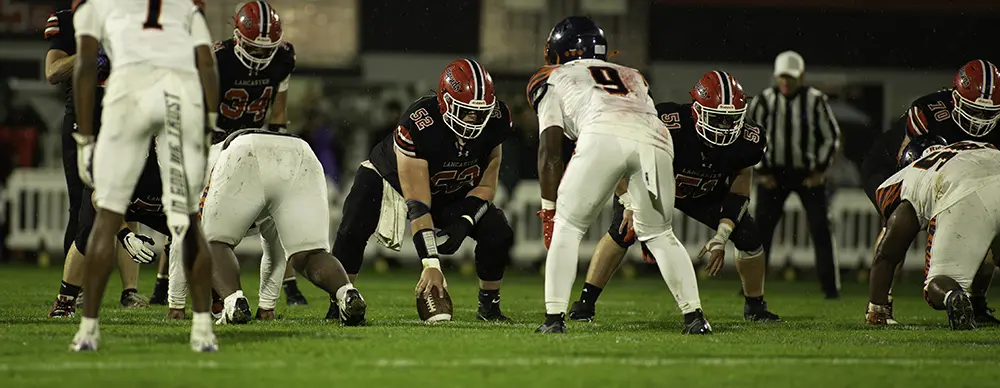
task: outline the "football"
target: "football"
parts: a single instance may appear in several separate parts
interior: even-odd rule
[[[443,299],[435,292],[428,298],[421,296],[416,298],[416,305],[418,314],[421,320],[427,323],[432,323],[448,321],[452,320],[452,299],[445,288]]]

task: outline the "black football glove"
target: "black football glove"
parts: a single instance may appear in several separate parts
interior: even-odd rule
[[[460,247],[465,238],[470,234],[475,224],[485,213],[489,206],[489,202],[474,196],[468,196],[463,201],[463,211],[461,217],[440,230],[437,234],[438,237],[445,236],[449,237],[446,241],[438,246],[439,253],[446,254],[454,254]]]

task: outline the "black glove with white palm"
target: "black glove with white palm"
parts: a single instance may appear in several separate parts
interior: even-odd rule
[[[459,249],[462,243],[471,232],[474,226],[485,213],[489,206],[489,202],[480,198],[473,196],[469,196],[464,199],[462,216],[437,232],[437,237],[442,237],[447,236],[447,240],[439,244],[437,248],[438,252],[442,254],[453,254]]]
[[[124,228],[116,235],[120,243],[128,252],[133,261],[142,264],[148,264],[154,261],[156,257],[154,249],[155,245],[155,241],[147,235],[137,234],[128,228]]]

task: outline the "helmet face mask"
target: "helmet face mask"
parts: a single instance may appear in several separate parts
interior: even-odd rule
[[[241,6],[234,18],[234,50],[239,61],[252,71],[260,71],[266,68],[271,63],[283,41],[283,34],[280,19],[275,11],[264,1],[250,1]]]
[[[964,130],[971,135],[977,137],[981,137],[986,135],[993,130],[1000,118],[1000,106],[991,104],[993,103],[989,100],[981,98],[976,101],[972,101],[962,96],[956,89],[953,93],[954,108],[952,114],[953,120]]]
[[[488,104],[484,101],[472,101],[472,103],[465,103],[454,98],[446,92],[443,99],[447,108],[443,115],[444,122],[460,137],[467,139],[473,139],[479,136],[488,123],[496,103]]]
[[[739,137],[744,123],[746,108],[737,109],[731,105],[717,108],[710,108],[702,106],[700,102],[696,101],[692,105],[693,113],[696,118],[695,127],[697,132],[704,140],[713,145],[720,146],[725,146],[735,143]]]
[[[954,105],[951,114],[953,120],[962,130],[974,137],[983,137],[992,131],[1000,118],[1000,74],[994,64],[984,60],[973,60],[964,65],[957,73],[953,83],[952,98]]]

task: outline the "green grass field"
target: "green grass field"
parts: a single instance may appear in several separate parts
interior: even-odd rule
[[[742,319],[742,298],[736,296],[737,282],[713,279],[702,282],[702,301],[716,334],[709,336],[681,336],[678,310],[659,277],[615,278],[598,303],[598,320],[592,323],[570,323],[568,335],[540,335],[532,333],[543,317],[542,278],[536,275],[510,275],[502,292],[505,312],[516,322],[513,326],[475,322],[475,278],[453,274],[448,282],[456,307],[455,322],[430,327],[417,322],[412,292],[417,273],[363,274],[359,285],[369,305],[369,326],[349,329],[321,320],[328,305],[320,289],[301,283],[311,305],[292,308],[279,304],[279,321],[216,328],[222,351],[214,354],[193,354],[186,345],[190,322],[165,321],[163,305],[134,311],[116,308],[120,285],[114,275],[102,314],[102,345],[99,353],[73,354],[66,350],[79,320],[51,320],[45,317],[61,276],[57,268],[0,267],[0,387],[63,386],[81,387],[238,386],[414,387],[423,385],[512,387],[699,386],[892,387],[992,385],[1000,374],[1000,328],[984,328],[975,332],[949,332],[944,313],[931,310],[922,300],[917,283],[897,287],[897,317],[904,325],[886,330],[863,326],[866,297],[864,285],[846,284],[841,300],[825,301],[814,282],[769,282],[769,306],[786,320],[778,324],[746,324]],[[257,279],[248,273],[244,285],[255,309]],[[143,274],[142,292],[148,295],[153,285],[148,267]]]

